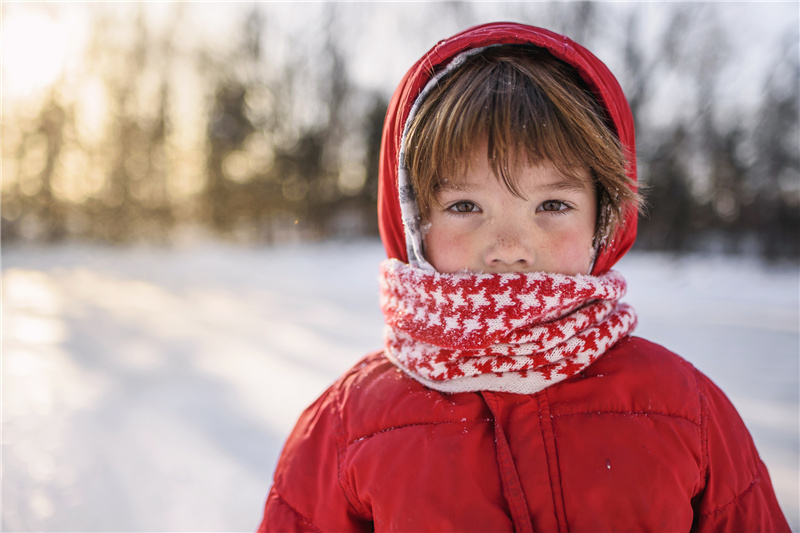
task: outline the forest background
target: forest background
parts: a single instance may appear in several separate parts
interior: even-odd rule
[[[409,66],[439,39],[476,23],[504,19],[522,21],[566,33],[596,52],[619,78],[636,117],[638,162],[648,204],[637,244],[637,249],[758,254],[769,259],[800,257],[800,73],[797,3],[304,3],[234,4],[166,3],[7,3],[3,3],[2,180],[2,242],[97,241],[115,243],[173,243],[208,237],[256,244],[376,235],[377,166],[382,122],[394,86]]]

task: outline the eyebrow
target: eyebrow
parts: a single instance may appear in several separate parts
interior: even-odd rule
[[[586,189],[586,184],[585,180],[574,178],[565,178],[535,188],[541,191],[581,191]]]
[[[448,181],[439,183],[437,186],[437,191],[468,191],[477,187],[477,185],[469,183],[465,181],[461,182],[453,182],[449,180]]]

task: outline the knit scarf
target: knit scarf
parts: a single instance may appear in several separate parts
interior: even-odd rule
[[[466,273],[444,274],[411,266],[394,258],[381,263],[380,285],[381,305],[386,324],[384,339],[386,356],[409,376],[433,389],[445,392],[461,392],[485,390],[532,394],[576,374],[593,362],[619,340],[632,331],[636,324],[636,315],[631,307],[617,301],[625,294],[626,284],[622,275],[612,271],[598,276],[533,273],[481,274]]]

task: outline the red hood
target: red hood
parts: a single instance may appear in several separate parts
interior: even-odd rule
[[[566,37],[544,29],[516,23],[491,23],[474,27],[438,43],[409,70],[397,88],[389,105],[383,131],[381,155],[378,208],[380,232],[388,257],[408,261],[397,186],[398,174],[398,157],[403,129],[414,102],[430,78],[449,63],[451,59],[467,50],[499,44],[531,44],[545,48],[556,57],[575,67],[588,85],[593,88],[600,103],[606,108],[624,148],[630,156],[627,174],[636,183],[635,140],[633,118],[627,101],[619,84],[608,68],[589,51]],[[624,224],[605,248],[600,251],[591,274],[600,274],[610,269],[630,248],[635,240],[637,221],[636,213],[633,209],[626,214]]]

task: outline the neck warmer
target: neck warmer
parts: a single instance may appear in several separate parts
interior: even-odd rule
[[[384,340],[386,357],[412,378],[433,389],[444,392],[493,391],[532,394],[574,375],[584,369],[635,327],[636,315],[631,307],[617,301],[625,294],[626,284],[622,275],[612,271],[599,276],[534,273],[482,274],[468,273],[446,274],[414,267],[395,259],[388,259],[381,263],[380,282],[381,307],[386,321]]]

